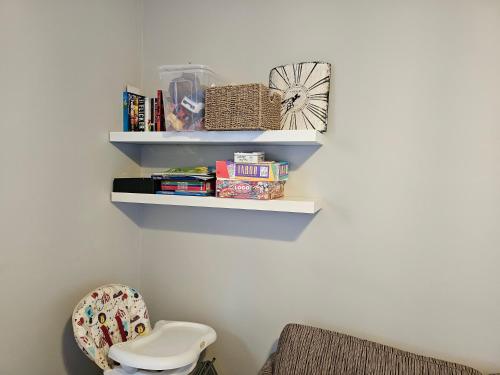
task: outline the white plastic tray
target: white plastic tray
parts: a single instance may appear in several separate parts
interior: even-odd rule
[[[158,321],[153,330],[149,335],[129,341],[116,344],[111,347],[108,355],[112,359],[118,362],[123,366],[127,366],[132,368],[150,370],[163,370],[174,369],[189,365],[196,361],[202,351],[216,340],[216,333],[211,327],[201,324],[185,322]]]

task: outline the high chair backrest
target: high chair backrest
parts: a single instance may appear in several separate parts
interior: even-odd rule
[[[92,291],[81,300],[74,309],[72,320],[75,339],[81,350],[102,369],[109,369],[113,367],[113,362],[107,357],[110,346],[116,343],[133,339],[138,336],[149,333],[150,325],[147,309],[142,297],[137,290],[124,285],[116,284],[110,284],[98,288]]]

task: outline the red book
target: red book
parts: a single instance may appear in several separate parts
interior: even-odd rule
[[[162,191],[193,191],[202,192],[211,191],[206,188],[207,187],[191,186],[184,186],[162,185],[161,188]]]
[[[164,191],[190,191],[205,192],[210,191],[212,190],[212,186],[211,182],[206,181],[208,182],[204,182],[197,184],[193,184],[191,185],[187,183],[168,183],[162,182],[161,186],[161,190]]]
[[[165,117],[164,112],[163,99],[162,90],[157,90],[156,110],[155,112],[156,116],[155,121],[155,127],[156,131],[164,131],[166,130],[165,123]]]

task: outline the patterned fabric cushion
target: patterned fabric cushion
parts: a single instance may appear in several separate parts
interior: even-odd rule
[[[394,375],[400,374],[409,375],[480,375],[480,372],[468,367],[403,351],[380,344],[364,340],[354,337],[322,329],[295,324],[289,324],[282,330],[273,364],[267,365],[260,374],[289,375]]]
[[[134,289],[124,285],[116,284],[110,284],[96,289],[83,298],[76,306],[73,313],[73,330],[76,341],[81,350],[102,369],[108,369],[113,367],[113,363],[107,356],[110,346],[115,343],[129,340],[143,334],[147,334],[150,330],[150,324],[147,309],[141,295]]]

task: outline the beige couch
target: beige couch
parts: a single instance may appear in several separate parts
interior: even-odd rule
[[[369,341],[322,329],[296,324],[289,324],[283,330],[280,336],[277,349],[271,356],[259,373],[261,375],[382,375],[482,375],[478,371],[466,366],[414,354]]]

